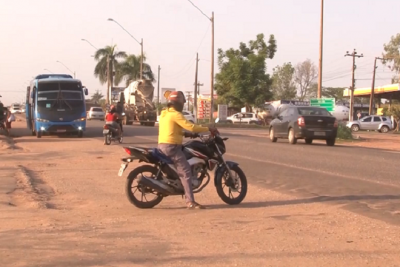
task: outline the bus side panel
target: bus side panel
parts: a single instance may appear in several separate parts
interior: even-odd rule
[[[26,118],[27,128],[31,130],[32,128],[31,112],[30,95],[30,86],[27,87],[26,98],[26,104],[25,102],[26,108],[25,106]]]

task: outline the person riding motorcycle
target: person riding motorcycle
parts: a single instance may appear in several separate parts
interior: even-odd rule
[[[212,135],[218,133],[217,128],[209,127],[203,127],[186,120],[182,113],[183,108],[186,101],[184,94],[180,91],[174,91],[169,94],[167,108],[160,113],[159,124],[158,149],[172,160],[179,176],[185,192],[186,204],[188,209],[204,209],[205,207],[195,202],[193,193],[192,182],[192,175],[191,168],[183,152],[182,148],[183,136],[191,137],[195,137],[189,133],[184,134],[183,129],[194,133],[198,133],[210,131]]]
[[[119,137],[121,136],[122,132],[121,128],[118,122],[118,115],[116,111],[116,107],[113,105],[109,107],[111,108],[110,109],[106,116],[106,124],[110,125],[114,128],[118,129],[118,133]]]

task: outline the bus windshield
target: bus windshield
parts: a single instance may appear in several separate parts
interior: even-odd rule
[[[37,105],[42,111],[47,110],[54,110],[61,111],[77,109],[82,109],[84,104],[83,91],[80,83],[76,82],[46,82],[44,83],[40,83],[38,87],[37,98]]]

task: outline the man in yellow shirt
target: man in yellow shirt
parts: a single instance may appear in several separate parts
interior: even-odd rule
[[[190,132],[198,133],[210,131],[212,134],[217,133],[216,128],[207,127],[203,127],[192,123],[186,120],[182,113],[183,108],[186,101],[184,94],[180,91],[172,91],[168,97],[168,103],[167,108],[162,111],[159,120],[159,127],[158,148],[167,156],[172,160],[180,178],[185,192],[185,196],[188,209],[203,209],[204,207],[194,201],[194,198],[192,184],[192,175],[191,168],[182,150],[182,145],[184,134],[183,130],[192,131]]]

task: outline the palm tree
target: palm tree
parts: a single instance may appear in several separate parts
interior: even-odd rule
[[[141,56],[132,55],[128,55],[124,61],[120,63],[119,64],[117,71],[116,69],[115,81],[118,85],[122,80],[126,80],[126,86],[128,86],[131,81],[139,80],[140,76],[140,68]],[[151,80],[153,83],[155,80],[154,75],[149,64],[143,63],[143,78],[146,79]],[[144,56],[143,60],[147,59]]]
[[[96,78],[99,78],[100,83],[103,84],[107,82],[108,87],[107,88],[107,93],[106,100],[109,104],[109,89],[113,83],[113,77],[115,73],[119,66],[118,58],[126,58],[127,56],[126,52],[120,51],[116,51],[116,45],[111,46],[107,46],[96,51],[94,58],[98,62],[95,67],[94,74]],[[113,71],[109,72],[113,74],[108,77],[107,68],[107,62],[109,62],[108,68]]]
[[[100,91],[99,90],[95,90],[97,91],[92,95],[91,100],[96,104],[98,104],[100,100],[104,97]]]

